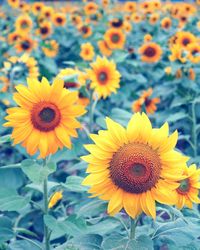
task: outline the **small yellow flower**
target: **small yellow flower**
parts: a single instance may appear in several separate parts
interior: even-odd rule
[[[51,197],[48,204],[48,208],[52,208],[53,207],[63,198],[63,194],[61,193],[64,191],[58,191],[54,193]]]
[[[169,66],[164,69],[166,74],[169,75],[171,74],[172,70],[173,69]]]

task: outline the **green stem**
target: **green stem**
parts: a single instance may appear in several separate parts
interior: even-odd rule
[[[197,142],[196,127],[196,120],[195,105],[197,103],[193,102],[192,105],[192,142],[194,146],[193,148],[194,156],[195,157],[197,157]]]
[[[131,220],[130,235],[130,239],[135,239],[135,234],[137,223],[137,219],[133,220],[135,219],[130,218]]]
[[[48,177],[45,177],[43,185],[43,189],[44,201],[44,215],[48,215]],[[47,250],[50,250],[49,233],[49,229],[48,228],[45,224],[44,222],[44,240],[45,248],[43,249]],[[46,165],[46,159],[44,159],[43,167],[47,166]]]
[[[94,114],[95,108],[97,104],[98,100],[97,95],[96,98],[93,102],[93,93],[91,90],[90,95],[90,96],[89,100],[90,98],[89,113],[89,130],[91,134],[93,130]]]

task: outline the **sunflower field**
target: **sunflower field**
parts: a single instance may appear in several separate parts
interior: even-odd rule
[[[200,100],[200,1],[186,2],[175,2],[155,0],[135,1],[100,0],[94,1],[36,1],[8,0],[1,3],[0,10],[0,154],[0,250],[175,250],[200,250]]]

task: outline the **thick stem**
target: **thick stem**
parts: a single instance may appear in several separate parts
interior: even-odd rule
[[[44,215],[47,215],[48,213],[48,177],[45,177],[43,185],[43,189],[44,201]],[[49,230],[47,226],[46,226],[44,222],[44,242],[45,246],[44,249],[46,250],[50,250],[49,234]],[[46,158],[44,161],[43,167],[45,167],[46,163]]]

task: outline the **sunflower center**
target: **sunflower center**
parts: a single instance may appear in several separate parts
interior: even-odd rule
[[[144,55],[148,57],[154,57],[156,54],[156,50],[152,47],[147,47],[145,51],[144,50]]]
[[[119,35],[117,34],[113,34],[111,37],[111,41],[114,43],[118,43],[120,39]]]
[[[27,21],[24,20],[21,24],[21,28],[24,29],[25,29],[29,26],[28,25]]]
[[[108,78],[108,76],[106,72],[100,72],[98,76],[98,78],[99,82],[103,85],[105,84]]]
[[[151,99],[147,98],[145,100],[145,106],[148,107],[151,103]]]
[[[52,130],[59,125],[61,119],[61,115],[59,110],[56,105],[51,103],[45,102],[36,103],[32,110],[31,115],[31,120],[34,127],[39,130],[45,132],[47,132]]]
[[[177,189],[177,192],[181,194],[185,194],[189,191],[190,185],[189,180],[187,179],[183,179],[185,180],[180,181],[180,185]]]
[[[48,33],[48,28],[46,27],[42,27],[40,30],[42,35],[43,33],[44,35]]]
[[[56,19],[58,23],[62,23],[63,21],[64,20],[60,17],[56,17],[58,18]]]
[[[110,176],[114,184],[121,188],[127,192],[133,193],[137,194],[145,192],[155,186],[160,176],[161,169],[161,165],[160,161],[159,156],[152,148],[145,144],[137,143],[131,143],[123,146],[114,154],[111,160],[110,165]]]
[[[88,31],[88,27],[87,26],[83,26],[82,29],[82,31],[85,35]]]
[[[25,41],[21,43],[23,44],[21,45],[24,50],[28,50],[30,47],[30,45],[29,41]]]
[[[187,38],[184,38],[182,42],[184,46],[187,46],[190,42],[191,41]]]

